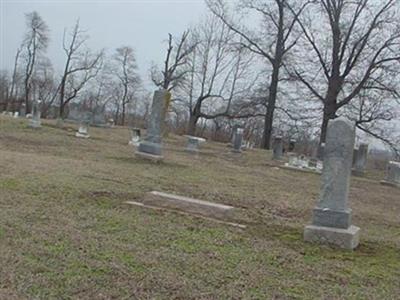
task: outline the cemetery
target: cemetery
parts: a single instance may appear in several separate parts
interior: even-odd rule
[[[400,1],[336,0],[287,0],[43,1],[0,1],[1,34],[0,53],[0,299],[398,299],[400,293]]]
[[[273,152],[253,148],[241,153],[234,152],[223,143],[205,142],[195,156],[186,151],[187,137],[170,134],[162,140],[162,162],[156,163],[141,156],[127,142],[131,138],[129,127],[90,128],[90,139],[75,139],[78,123],[65,123],[63,128],[56,126],[56,120],[41,120],[40,131],[29,128],[30,120],[1,115],[0,120],[0,230],[1,276],[0,294],[9,300],[22,294],[43,298],[62,298],[65,294],[79,298],[128,298],[134,293],[138,298],[157,297],[186,298],[261,298],[266,294],[278,298],[331,298],[346,297],[390,299],[399,292],[400,252],[400,188],[379,184],[386,176],[383,171],[367,169],[362,177],[351,175],[353,140],[350,124],[339,119],[330,126],[342,122],[333,137],[328,136],[325,151],[327,165],[321,175],[295,172],[282,168],[285,162],[274,159]],[[342,136],[344,150],[339,150],[329,139],[336,139],[336,133]],[[143,142],[154,141],[154,131],[144,133]],[[343,161],[336,153],[348,153]]]

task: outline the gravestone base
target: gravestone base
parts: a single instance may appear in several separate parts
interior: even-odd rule
[[[165,158],[161,155],[155,155],[139,151],[136,151],[135,154],[137,157],[153,161],[154,162],[160,162]]]
[[[309,225],[305,227],[304,234],[304,240],[307,242],[323,244],[332,245],[336,246],[343,249],[352,250],[358,246],[359,242],[359,236],[360,228],[353,225],[346,229],[337,228],[320,226],[314,225]]]
[[[238,153],[238,154],[242,153],[242,150],[241,149],[237,149],[233,148],[232,151],[234,153]]]
[[[394,183],[396,182],[390,182],[385,180],[381,180],[383,181],[380,181],[380,184],[387,186],[395,187],[400,188],[400,184]]]
[[[351,227],[351,209],[347,209],[346,211],[338,211],[326,208],[315,207],[313,211],[313,219],[312,224],[316,226],[330,227],[335,228],[340,228],[345,229]]]
[[[162,156],[162,145],[158,143],[155,143],[147,141],[141,141],[138,147],[138,152],[139,152],[152,155],[155,156]]]
[[[86,138],[86,139],[90,137],[90,136],[91,135],[87,134],[76,132],[75,135],[76,137],[81,138]]]

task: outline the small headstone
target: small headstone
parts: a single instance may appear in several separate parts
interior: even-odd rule
[[[91,119],[91,113],[86,112],[88,113],[82,113],[83,118],[80,123],[78,130],[78,132],[76,132],[75,136],[79,138],[89,138],[90,136],[88,132]]]
[[[384,181],[381,181],[382,184],[391,186],[398,187],[400,188],[400,162],[397,162],[391,161],[388,163],[386,176]]]
[[[354,147],[355,131],[354,124],[344,118],[338,118],[329,122],[325,147],[320,198],[314,211],[312,225],[305,226],[304,237],[305,241],[312,242],[332,244],[345,249],[354,249],[359,244],[359,228],[351,224],[351,210],[348,203],[348,195],[351,175],[352,157]]]
[[[282,136],[277,136],[274,138],[273,149],[273,159],[276,160],[281,160],[283,156],[283,145]]]
[[[19,117],[19,112],[14,112],[14,116],[12,117],[17,118]]]
[[[360,144],[358,151],[355,152],[355,157],[353,158],[354,164],[354,172],[353,170],[354,175],[360,176],[364,175],[367,162],[368,150],[368,144],[362,143],[364,144]]]
[[[131,140],[130,138],[129,145],[135,146],[138,146],[140,142],[141,135],[141,131],[140,128],[130,128]]]
[[[189,136],[188,134],[187,138],[187,142],[186,149],[184,149],[188,152],[193,153],[198,153],[199,151],[199,147],[200,143],[205,142],[205,139],[193,136]]]
[[[162,151],[162,134],[163,124],[165,120],[166,107],[167,103],[170,98],[170,94],[167,90],[161,89],[154,92],[151,113],[148,126],[146,137],[139,145],[137,150],[136,155],[140,157],[145,158],[156,161],[163,160]]]
[[[41,101],[40,100],[36,101],[35,99],[32,104],[32,118],[28,126],[32,128],[40,128],[41,126],[41,122],[40,117],[41,113],[40,106]]]
[[[233,139],[233,152],[240,153],[242,148],[243,134],[243,128],[237,128],[234,134]]]
[[[81,124],[79,127],[78,132],[76,132],[75,136],[81,138],[88,138],[91,136],[88,133],[88,125],[86,124]]]

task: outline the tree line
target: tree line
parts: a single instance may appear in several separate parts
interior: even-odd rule
[[[169,114],[169,123],[173,128],[192,134],[200,134],[205,130],[212,132],[215,139],[238,123],[244,126],[247,138],[266,149],[270,149],[272,135],[277,134],[300,139],[312,139],[324,143],[328,122],[341,115],[354,121],[360,133],[378,138],[399,154],[400,135],[398,128],[400,109],[399,91],[400,41],[400,2],[393,0],[242,0],[234,4],[223,0],[207,0],[208,13],[204,18],[178,36],[168,35],[165,52],[164,65],[153,65],[148,74],[155,86],[172,91],[172,103]],[[46,23],[37,12],[26,13],[26,32],[20,48],[16,51],[14,69],[10,72],[2,70],[0,78],[0,93],[3,110],[19,111],[22,105],[28,113],[33,99],[42,99],[42,112],[45,116],[51,109],[56,109],[56,117],[65,119],[70,102],[85,103],[89,108],[100,107],[112,114],[117,124],[125,125],[129,114],[147,116],[151,92],[146,90],[139,75],[134,48],[130,46],[119,46],[110,56],[103,50],[94,53],[87,46],[88,35],[80,26],[79,19],[72,28],[64,31],[63,43],[59,48],[66,55],[62,74],[55,74],[51,61],[46,56],[50,33]]]

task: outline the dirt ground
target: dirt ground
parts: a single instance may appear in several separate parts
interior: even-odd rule
[[[129,133],[127,128],[90,128],[90,140],[75,138],[76,125],[69,124],[63,129],[57,128],[54,121],[45,121],[40,130],[28,129],[26,120],[0,116],[0,299],[400,299],[400,189],[379,185],[384,173],[369,169],[365,178],[352,177],[350,196],[354,224],[362,228],[360,247],[352,252],[304,243],[302,237],[303,227],[311,221],[311,213],[319,194],[319,175],[296,172],[279,168],[279,163],[271,161],[271,153],[263,150],[248,150],[239,155],[231,153],[225,144],[208,142],[201,146],[201,153],[196,157],[184,151],[185,139],[171,134],[164,142],[165,162],[156,164],[135,158],[133,148],[128,145]],[[247,226],[246,230],[195,217],[168,211],[159,211],[127,205],[125,201],[140,201],[152,189],[232,205],[239,208],[238,220]]]

